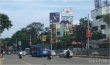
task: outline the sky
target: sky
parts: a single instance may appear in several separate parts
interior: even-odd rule
[[[0,13],[4,13],[4,14],[8,15],[9,19],[11,20],[13,25],[8,31],[6,30],[1,34],[1,38],[11,37],[14,33],[24,27],[25,27],[33,22],[39,22],[43,23],[46,27],[49,26],[49,13],[52,12],[60,12],[65,8],[72,8],[73,10],[73,16],[74,16],[73,20],[73,24],[78,24],[80,18],[85,17],[89,14],[91,14],[91,10],[95,9],[94,8],[94,0],[0,0]]]

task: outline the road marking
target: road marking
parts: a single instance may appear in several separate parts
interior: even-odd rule
[[[16,59],[19,60],[27,65],[31,65],[31,64],[27,62],[20,59]]]

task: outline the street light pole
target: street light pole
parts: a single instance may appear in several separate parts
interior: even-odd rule
[[[53,43],[52,34],[52,28],[51,31],[51,52],[52,50],[52,41]]]
[[[88,20],[87,18],[88,24],[87,29],[88,33],[90,31],[89,28],[90,30],[89,26],[90,28],[89,23],[89,13],[88,16]],[[89,38],[88,36],[87,43],[87,49],[89,49]]]
[[[16,55],[17,53],[17,49],[18,51],[17,47],[18,49],[17,38],[16,40]]]

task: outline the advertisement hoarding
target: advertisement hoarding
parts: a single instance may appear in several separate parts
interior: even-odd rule
[[[73,16],[73,9],[71,8],[66,8],[62,10],[62,16]]]
[[[50,23],[55,23],[60,21],[60,12],[52,12],[54,13],[50,13]]]
[[[62,16],[62,20],[66,20],[64,21],[68,20],[69,22],[73,22],[73,16]]]

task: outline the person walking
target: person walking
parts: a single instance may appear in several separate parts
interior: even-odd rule
[[[3,58],[4,49],[3,51],[2,47],[0,53],[1,58]]]

